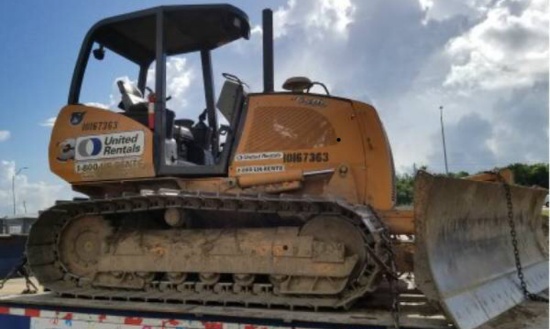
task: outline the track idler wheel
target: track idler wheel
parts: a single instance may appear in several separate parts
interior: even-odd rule
[[[102,254],[103,245],[107,236],[111,234],[111,229],[106,221],[100,216],[86,216],[70,221],[63,230],[59,239],[59,250],[61,262],[71,273],[80,277],[87,277],[92,279],[96,272],[99,260]]]

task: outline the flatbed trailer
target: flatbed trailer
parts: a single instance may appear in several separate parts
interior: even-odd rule
[[[97,300],[60,297],[50,292],[31,295],[8,295],[0,297],[0,328],[27,329],[59,329],[66,328],[77,329],[81,328],[112,329],[210,329],[325,328],[366,328],[370,329],[395,328],[391,310],[387,306],[389,301],[375,298],[345,311],[295,309],[273,308],[267,309],[241,306],[201,305],[154,302],[139,302],[120,300]],[[451,327],[445,317],[427,303],[421,295],[401,295],[400,329],[441,329]]]
[[[151,302],[142,302],[119,300],[85,299],[60,297],[50,292],[42,292],[30,295],[18,294],[24,286],[24,279],[14,279],[0,293],[0,329],[243,329],[295,329],[348,328],[385,329],[394,328],[393,315],[389,307],[391,303],[387,293],[383,291],[354,305],[350,310],[342,311],[321,310],[316,312],[306,309],[262,308],[233,305],[204,305],[173,303],[163,303],[151,297]],[[411,291],[400,295],[400,306],[399,319],[401,329],[450,329],[454,328],[441,312],[421,295]],[[548,303],[524,302],[477,329],[548,329]],[[543,294],[548,296],[548,290]]]

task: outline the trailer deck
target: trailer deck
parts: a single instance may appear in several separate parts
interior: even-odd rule
[[[208,322],[242,324],[260,324],[265,325],[266,318],[271,326],[280,327],[288,327],[319,328],[326,327],[339,328],[361,327],[376,328],[393,326],[391,312],[382,308],[368,309],[358,307],[346,312],[328,311],[315,312],[304,310],[272,309],[263,309],[234,306],[200,305],[165,303],[152,303],[111,300],[94,300],[65,298],[59,297],[52,293],[42,293],[35,295],[12,295],[0,297],[0,305],[18,308],[41,309],[41,318],[49,314],[50,318],[61,320],[68,318],[75,319],[75,314],[88,319],[90,314],[102,315],[115,313],[125,315],[131,314],[130,318],[135,318],[137,313],[143,318],[157,318],[157,326],[164,325],[175,319],[179,321],[197,321],[202,322],[208,317]],[[442,315],[429,308],[421,296],[403,296],[400,324],[402,328],[428,328],[433,329],[448,328],[448,323]],[[183,328],[196,328],[188,322]]]
[[[81,299],[60,297],[50,292],[42,292],[32,295],[15,294],[24,288],[23,279],[15,279],[0,292],[0,307],[0,328],[27,329],[77,329],[81,328],[108,329],[242,329],[294,328],[365,328],[369,329],[394,328],[392,314],[389,308],[390,301],[384,293],[362,301],[347,311],[314,311],[302,309],[291,310],[282,308],[265,309],[231,305],[201,305],[153,302],[149,303],[119,300]],[[400,295],[400,329],[433,329],[454,328],[442,313],[428,303],[422,295],[411,293]],[[548,329],[548,303],[525,302],[479,328],[484,329]]]

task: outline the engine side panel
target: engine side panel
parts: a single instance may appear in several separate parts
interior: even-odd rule
[[[371,205],[380,210],[392,210],[396,200],[395,179],[395,173],[391,147],[383,125],[376,110],[373,106],[360,102],[354,101],[353,105],[361,131],[364,149],[366,168],[366,173],[365,184],[363,184],[365,198],[364,202]]]
[[[114,180],[133,178],[155,177],[155,173],[153,161],[153,143],[152,132],[145,126],[121,114],[98,108],[81,105],[68,105],[61,110],[52,131],[49,148],[49,162],[51,171],[69,183]]]
[[[239,182],[258,180],[269,181],[268,176],[272,176],[274,180],[284,177],[302,177],[303,188],[299,193],[343,198],[354,203],[369,204],[378,209],[388,209],[393,206],[392,171],[391,151],[382,125],[374,108],[365,104],[344,99],[311,94],[282,94],[253,95],[249,97],[246,120],[240,140],[230,164],[228,175],[239,178]],[[305,178],[309,172],[334,170],[334,174],[325,178]]]

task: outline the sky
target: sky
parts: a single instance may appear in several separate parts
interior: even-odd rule
[[[526,163],[549,162],[549,39],[548,0],[300,0],[256,1],[248,0],[231,2],[249,15],[252,31],[251,40],[240,40],[213,52],[213,60],[217,92],[223,82],[221,72],[236,74],[256,92],[262,89],[261,54],[261,9],[270,7],[274,10],[275,43],[275,85],[277,91],[287,77],[306,76],[327,85],[332,94],[369,103],[376,107],[387,131],[398,173],[411,173],[413,167],[426,166],[433,172],[444,172],[444,164],[441,139],[440,106],[443,110],[449,170],[475,172],[518,162]],[[0,1],[0,93],[3,105],[0,114],[0,217],[13,214],[12,182],[15,172],[16,211],[32,213],[52,205],[54,201],[73,198],[70,186],[49,172],[47,153],[51,127],[59,110],[66,104],[69,86],[79,48],[88,29],[100,19],[158,5],[196,3],[183,1],[104,0],[86,1],[65,0],[47,1]],[[204,107],[200,67],[196,56],[170,58],[168,65],[168,92],[173,98],[168,105],[179,114],[194,119]],[[118,64],[116,56],[107,55],[105,70],[92,70],[100,64],[90,64],[84,84],[83,100],[113,108],[120,100],[114,84],[119,77],[134,81],[136,73],[131,67]]]

